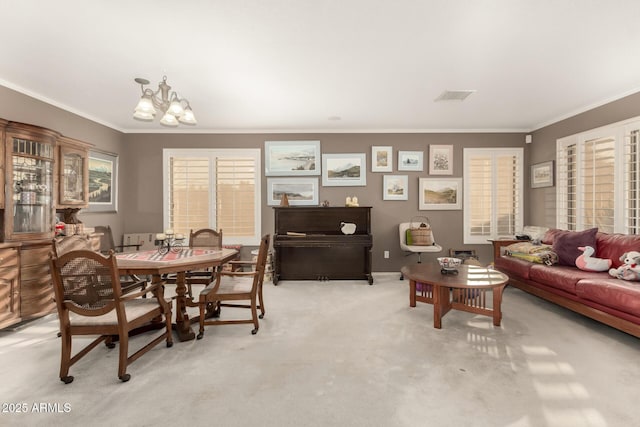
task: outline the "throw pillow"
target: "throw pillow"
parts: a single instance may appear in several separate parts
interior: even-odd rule
[[[578,232],[572,231],[566,231],[558,234],[555,239],[553,245],[554,252],[558,255],[558,264],[560,265],[575,266],[575,261],[582,253],[579,247],[591,246],[597,251],[596,237],[598,230],[597,228],[590,229]]]

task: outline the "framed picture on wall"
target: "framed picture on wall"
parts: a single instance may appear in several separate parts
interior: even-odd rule
[[[320,175],[320,141],[265,141],[265,176],[291,176]]]
[[[385,175],[383,178],[383,200],[408,200],[408,175]]]
[[[338,154],[322,154],[322,186],[366,186],[366,175],[367,171],[366,164],[366,153],[342,153]]]
[[[117,197],[118,157],[116,154],[99,151],[90,151],[88,164],[89,198],[89,208],[84,212],[117,212]]]
[[[423,159],[424,153],[421,151],[398,151],[398,171],[423,171]]]
[[[290,205],[318,205],[318,178],[267,178],[267,205],[274,206],[280,205],[283,195],[286,195]]]
[[[542,162],[531,166],[531,188],[535,188],[550,187],[554,186],[554,161]]]
[[[462,178],[419,178],[419,210],[458,210],[462,209]]]
[[[453,145],[429,145],[429,175],[453,175]]]
[[[372,146],[372,169],[371,167],[372,172],[393,172],[393,150],[391,146]]]

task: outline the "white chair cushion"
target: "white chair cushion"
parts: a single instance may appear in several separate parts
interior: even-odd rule
[[[72,326],[85,326],[108,325],[117,325],[117,317],[115,309],[101,316],[84,316],[71,312],[70,313],[70,322]],[[125,310],[127,319],[130,320],[138,318],[151,312],[159,307],[157,300],[150,298],[144,299],[135,299],[125,302]]]

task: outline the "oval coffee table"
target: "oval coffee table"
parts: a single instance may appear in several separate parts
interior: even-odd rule
[[[440,329],[442,325],[442,318],[449,310],[454,309],[484,315],[492,317],[494,326],[500,326],[502,317],[501,308],[502,293],[509,279],[506,275],[498,271],[484,267],[463,264],[457,268],[459,274],[442,274],[438,263],[421,263],[402,267],[401,273],[410,280],[410,307],[415,307],[417,301],[433,304],[434,308],[434,328]],[[487,307],[487,291],[492,291],[492,307]]]

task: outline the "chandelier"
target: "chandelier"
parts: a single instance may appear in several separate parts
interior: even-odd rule
[[[133,117],[138,120],[147,121],[153,121],[158,109],[163,113],[160,123],[165,126],[176,127],[180,123],[188,125],[196,125],[197,122],[188,101],[184,98],[180,99],[175,91],[170,92],[171,88],[167,83],[167,77],[164,76],[162,82],[158,84],[158,90],[155,92],[148,88],[144,87],[151,82],[142,78],[134,78],[135,82],[141,84],[142,95],[134,111]]]

